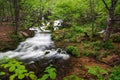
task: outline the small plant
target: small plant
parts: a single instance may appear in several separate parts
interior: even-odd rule
[[[73,55],[77,57],[80,57],[80,53],[77,47],[72,46],[68,46],[66,49],[67,52],[72,54]]]
[[[17,42],[24,41],[25,39],[25,37],[20,33],[16,34],[18,35],[12,34],[11,37],[12,39]]]
[[[98,51],[99,50],[102,48],[101,42],[99,41],[94,42],[90,43],[90,44],[94,49]]]
[[[120,80],[120,66],[115,66],[111,72],[110,77],[109,76],[108,80]]]
[[[103,52],[102,55],[103,57],[107,57],[109,54],[109,52]]]
[[[91,45],[94,49],[95,47],[95,50],[106,49],[113,49],[114,47],[112,43],[112,41],[107,41],[103,43],[98,41],[96,42],[92,42]]]
[[[86,31],[80,26],[76,26],[74,29],[75,32],[80,33],[84,33]]]
[[[98,53],[97,51],[89,50],[85,50],[81,53],[85,56],[90,57],[97,58],[99,54]]]
[[[103,69],[97,66],[92,66],[94,67],[88,67],[88,73],[94,75],[96,79],[103,80],[104,80],[103,74],[106,75],[108,74],[107,71],[106,71]]]
[[[46,67],[44,72],[46,73],[42,76],[43,77],[37,80],[47,80],[49,78],[53,80],[57,79],[56,78],[56,69],[52,66],[54,65],[49,65],[51,66]]]
[[[112,41],[115,42],[120,42],[120,33],[115,33],[117,34],[113,34],[112,37]]]
[[[1,68],[8,69],[10,74],[11,73],[12,73],[9,78],[9,80],[13,80],[17,77],[19,79],[25,79],[23,78],[28,77],[32,80],[36,80],[37,78],[35,74],[33,74],[35,73],[31,71],[29,72],[28,72],[22,62],[20,62],[15,59],[5,59],[1,62],[3,62],[3,64],[1,64]],[[1,74],[4,74],[4,72],[1,72]]]
[[[60,33],[53,33],[52,35],[52,39],[55,41],[59,41],[63,40],[63,35]]]
[[[112,41],[105,41],[107,42],[103,43],[102,47],[105,49],[113,49],[114,47],[112,43]]]
[[[84,80],[75,75],[69,75],[71,76],[64,77],[64,79],[62,80]]]
[[[5,75],[5,72],[1,71],[0,73],[0,77],[1,76]]]

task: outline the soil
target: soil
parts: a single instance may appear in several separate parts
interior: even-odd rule
[[[9,41],[13,41],[12,40],[10,36],[10,34],[14,32],[15,28],[16,27],[10,26],[0,26],[0,41],[7,41],[5,42]]]

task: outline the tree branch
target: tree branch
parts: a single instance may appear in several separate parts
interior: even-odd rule
[[[117,4],[118,0],[112,0],[112,2],[111,7],[115,8],[116,4]]]
[[[112,20],[115,21],[120,21],[120,20],[119,20],[115,19],[117,20]]]
[[[104,1],[106,0],[102,0],[105,6],[108,11],[110,10],[106,2]]]

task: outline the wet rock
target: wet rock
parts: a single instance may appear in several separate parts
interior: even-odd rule
[[[28,30],[21,30],[20,32],[23,36],[27,38],[28,37],[33,37],[34,35],[34,31]]]
[[[25,37],[29,37],[29,35],[25,32],[21,31],[20,33]]]
[[[62,49],[58,48],[57,51],[59,53],[61,53]]]
[[[49,54],[50,52],[51,51],[47,50],[45,51],[45,55]]]

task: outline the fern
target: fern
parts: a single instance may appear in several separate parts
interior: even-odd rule
[[[103,69],[97,66],[92,66],[94,67],[88,67],[88,73],[94,75],[97,79],[102,80],[104,80],[104,76],[103,78],[102,74],[108,74],[107,71],[106,71]]]

